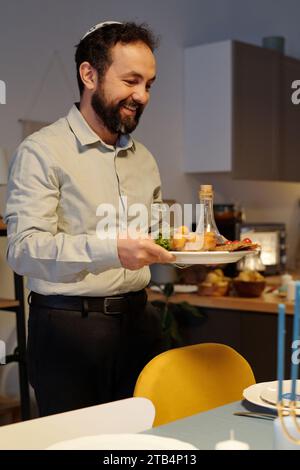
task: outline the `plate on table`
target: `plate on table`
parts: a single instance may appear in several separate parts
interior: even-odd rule
[[[276,405],[277,387],[278,381],[272,381],[270,382],[264,382],[252,385],[247,388],[243,392],[243,397],[248,401],[259,406],[276,410]],[[283,380],[283,390],[290,390],[290,380]],[[300,379],[297,382],[297,391],[299,390],[300,384]],[[297,408],[297,414],[300,414],[300,409]],[[273,403],[269,402],[270,397]],[[288,410],[288,407],[284,407],[284,409]],[[267,395],[267,399],[265,398]]]
[[[268,386],[261,391],[261,399],[269,404],[276,405],[277,401],[278,389],[278,383],[279,382],[275,381],[268,384]],[[292,380],[283,380],[283,403],[285,406],[289,406],[291,399],[291,386]],[[296,407],[300,409],[300,380],[298,380],[296,386]]]
[[[59,442],[47,447],[47,450],[196,450],[197,448],[191,444],[186,442],[171,438],[151,435],[137,434],[127,434],[105,434],[86,436],[70,440]]]
[[[247,251],[246,249],[241,251],[234,251],[230,252],[224,251],[207,251],[203,252],[174,251],[169,251],[177,258],[171,263],[185,265],[183,264],[191,265],[195,264],[202,265],[211,265],[224,264],[236,262],[246,256],[250,254],[256,253],[256,250]]]

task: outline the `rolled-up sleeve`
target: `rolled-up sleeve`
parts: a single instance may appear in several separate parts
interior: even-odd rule
[[[113,239],[99,240],[96,235],[84,234],[72,235],[58,231],[58,220],[57,209],[60,197],[60,189],[59,174],[54,164],[38,143],[27,139],[19,147],[12,160],[10,165],[5,218],[7,226],[8,239],[7,260],[12,269],[18,274],[53,282],[74,282],[82,280],[89,273],[97,273],[120,267],[117,249],[117,241]]]

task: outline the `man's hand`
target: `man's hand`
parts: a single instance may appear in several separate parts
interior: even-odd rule
[[[121,263],[124,268],[132,270],[137,270],[145,266],[156,263],[169,263],[175,260],[175,257],[166,250],[158,245],[149,237],[147,238],[140,238],[136,239],[130,238],[118,238],[117,244],[118,250],[118,255]]]

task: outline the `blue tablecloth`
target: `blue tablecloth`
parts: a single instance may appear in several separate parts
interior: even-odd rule
[[[234,411],[256,411],[272,413],[271,409],[255,406],[245,401],[240,402],[236,402],[188,417],[162,426],[156,427],[146,433],[161,436],[171,437],[191,443],[201,450],[213,450],[216,443],[230,438],[230,432],[232,429],[236,440],[243,441],[249,444],[251,450],[271,450],[273,447],[273,422],[270,420],[255,418],[234,416]]]

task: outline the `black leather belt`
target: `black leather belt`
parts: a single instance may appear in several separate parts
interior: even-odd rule
[[[142,308],[146,305],[147,299],[147,294],[145,289],[139,291],[118,295],[103,297],[73,296],[53,295],[47,295],[47,296],[31,292],[29,296],[29,304],[33,307],[43,307],[61,310],[79,311],[83,312],[83,316],[87,316],[88,312],[101,312],[108,315],[118,315],[123,314],[133,308]]]

